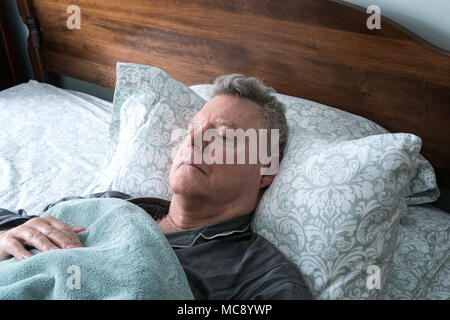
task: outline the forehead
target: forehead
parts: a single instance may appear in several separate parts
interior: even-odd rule
[[[263,110],[257,103],[250,100],[227,95],[218,95],[207,102],[194,118],[196,120],[208,121],[217,126],[224,125],[243,129],[254,128],[261,128],[265,127],[265,120]]]

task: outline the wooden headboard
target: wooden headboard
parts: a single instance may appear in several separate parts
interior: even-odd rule
[[[115,64],[119,61],[158,66],[186,85],[209,83],[219,74],[240,73],[261,77],[279,92],[315,101],[351,112],[373,120],[393,132],[412,132],[423,139],[422,152],[434,166],[440,186],[450,187],[450,54],[432,46],[387,19],[382,18],[380,30],[369,30],[365,24],[369,16],[363,9],[337,1],[319,0],[223,0],[217,1],[195,0],[123,0],[17,0],[21,14],[30,31],[30,54],[36,80],[47,81],[47,72],[62,74],[111,88],[115,86]],[[81,9],[81,29],[69,30],[66,25],[68,6],[76,4]]]

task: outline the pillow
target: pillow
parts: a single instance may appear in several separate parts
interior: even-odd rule
[[[286,104],[288,124],[290,128],[294,128],[304,137],[313,137],[324,141],[331,142],[356,139],[372,135],[384,134],[389,133],[386,129],[371,121],[362,117],[331,107],[307,100],[290,96],[279,94],[275,94],[279,101]],[[440,194],[436,181],[435,173],[431,164],[421,155],[419,155],[413,167],[413,172],[406,198],[409,205],[423,204],[436,201]],[[207,84],[191,86],[194,91],[206,100],[212,96],[213,86]]]
[[[117,147],[120,129],[120,111],[123,105],[130,96],[137,95],[153,94],[158,96],[157,99],[161,99],[163,103],[168,103],[177,105],[177,106],[190,108],[203,106],[205,101],[192,90],[175,80],[162,70],[155,67],[129,63],[118,62],[116,66],[116,85],[114,93],[113,108],[110,127],[110,146],[109,155],[111,159]],[[155,101],[156,104],[161,102]]]
[[[430,205],[408,206],[409,214],[401,218],[399,235],[394,254],[392,268],[388,278],[388,283],[384,290],[384,299],[395,300],[450,300],[450,259],[449,255],[450,249],[450,214]]]
[[[421,139],[411,134],[390,134],[376,135],[354,140],[338,141],[329,143],[321,139],[306,139],[297,131],[290,136],[285,156],[280,165],[280,169],[271,186],[264,194],[256,210],[252,226],[254,231],[265,237],[273,244],[290,260],[298,266],[313,296],[318,299],[377,299],[382,297],[382,291],[367,284],[373,280],[383,288],[392,263],[393,254],[397,238],[400,217],[407,207],[404,197],[413,171],[411,167],[415,162],[420,150]],[[370,280],[368,273],[376,269],[378,278]]]
[[[117,68],[117,88],[115,94],[111,127],[111,148],[115,150],[108,166],[101,171],[97,178],[86,191],[85,195],[90,193],[108,190],[117,190],[133,196],[141,196],[150,195],[170,200],[172,195],[169,187],[168,178],[172,162],[172,152],[177,149],[189,121],[205,105],[205,100],[198,96],[194,91],[173,79],[163,71],[155,67],[132,64],[118,63]]]

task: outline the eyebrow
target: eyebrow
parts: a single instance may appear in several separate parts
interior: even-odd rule
[[[215,120],[216,125],[222,125],[236,128],[236,124],[232,121],[223,119],[221,119],[220,118]]]
[[[235,123],[234,122],[230,120],[226,120],[221,118],[214,120],[214,124],[217,126],[226,126],[230,127],[235,128],[237,127]],[[193,125],[194,120],[191,120],[188,125]]]

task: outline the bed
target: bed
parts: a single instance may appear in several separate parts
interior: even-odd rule
[[[338,1],[218,1],[213,4],[208,1],[110,1],[100,4],[96,1],[34,0],[17,0],[21,15],[30,32],[29,48],[35,79],[31,81],[0,92],[0,167],[2,179],[0,183],[0,207],[14,209],[22,208],[33,214],[40,214],[46,205],[63,197],[90,193],[100,169],[112,159],[108,153],[114,105],[121,96],[117,92],[120,79],[115,77],[120,62],[157,67],[204,98],[210,94],[208,85],[220,74],[239,73],[260,77],[280,94],[303,99],[308,106],[317,104],[370,120],[389,132],[409,132],[421,138],[421,154],[433,167],[437,186],[450,188],[450,55],[418,38],[393,22],[382,17],[382,29],[369,30],[366,26],[368,16],[364,10]],[[384,291],[376,298],[389,299],[450,299],[449,214],[430,205],[438,197],[438,190],[426,199],[410,202],[401,218],[395,248],[391,249],[392,263],[386,276]],[[51,84],[54,74],[65,75],[117,90],[112,103],[82,93],[57,88]],[[70,30],[66,25],[68,6],[74,4],[81,8],[81,28]],[[374,298],[354,293],[343,296],[338,290],[317,298]],[[277,242],[267,231],[265,236]],[[289,256],[289,248],[282,252]]]

